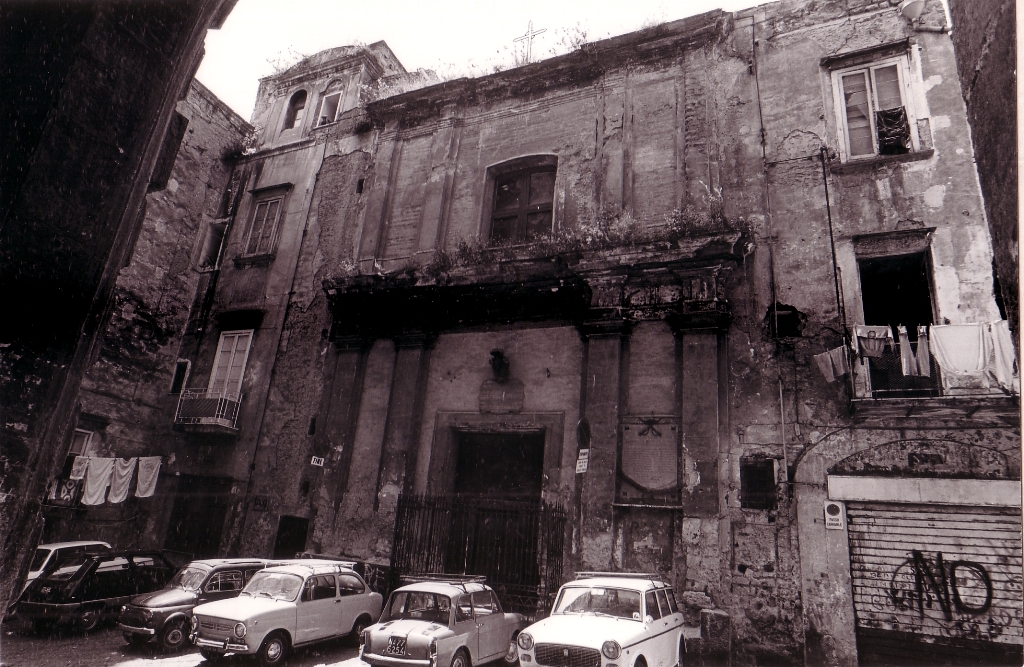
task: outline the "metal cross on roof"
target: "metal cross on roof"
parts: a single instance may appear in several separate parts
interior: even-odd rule
[[[532,20],[528,22],[528,31],[522,36],[515,38],[514,42],[526,41],[526,63],[532,62],[532,50],[533,38],[537,35],[546,32],[546,29],[541,29],[534,32],[533,27]]]

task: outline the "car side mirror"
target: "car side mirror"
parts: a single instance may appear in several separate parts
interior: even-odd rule
[[[650,624],[654,622],[654,618],[650,615],[645,616],[645,622],[646,624]]]

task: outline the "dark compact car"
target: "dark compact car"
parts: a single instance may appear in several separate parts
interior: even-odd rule
[[[118,626],[129,643],[140,644],[156,640],[165,651],[175,651],[187,645],[193,607],[197,605],[238,596],[242,589],[254,573],[264,568],[268,561],[261,559],[209,559],[193,561],[175,575],[164,588],[135,597],[124,607],[118,620]]]
[[[176,568],[158,552],[115,552],[87,555],[58,563],[43,570],[24,592],[17,605],[17,613],[21,617],[32,621],[37,630],[47,629],[58,623],[72,622],[80,631],[89,631],[95,628],[105,619],[115,619],[120,614],[122,606],[135,596],[163,588],[176,572]]]

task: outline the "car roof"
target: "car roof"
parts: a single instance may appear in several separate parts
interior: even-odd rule
[[[200,559],[189,562],[185,567],[200,566],[204,566],[212,568],[223,566],[237,566],[266,565],[269,561],[266,559],[261,559],[251,558],[247,559],[229,558],[217,558],[213,559]]]
[[[66,542],[51,543],[43,544],[39,544],[36,548],[55,549],[59,549],[82,546],[106,546],[109,550],[110,546],[108,543],[101,541],[68,541]]]
[[[318,574],[339,573],[354,574],[351,564],[343,562],[325,560],[304,559],[300,560],[292,560],[284,562],[278,561],[272,561],[264,571],[289,573],[302,577]]]
[[[634,577],[624,576],[597,576],[577,579],[567,583],[562,587],[599,587],[635,590],[642,592],[652,589],[671,587],[664,582],[639,575]]]
[[[471,593],[475,591],[480,591],[491,590],[486,585],[479,583],[444,582],[442,581],[420,581],[403,586],[393,591],[396,593],[409,591],[426,592],[451,596],[455,596],[464,593]]]

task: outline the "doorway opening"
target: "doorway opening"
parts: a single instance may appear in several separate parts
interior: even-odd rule
[[[455,431],[456,463],[454,491],[457,495],[464,495],[497,500],[524,501],[539,501],[541,496],[544,456],[544,431],[539,430],[528,432],[475,432]]]
[[[273,558],[277,559],[286,558],[293,558],[299,553],[305,551],[309,520],[300,517],[281,515],[274,549]]]

